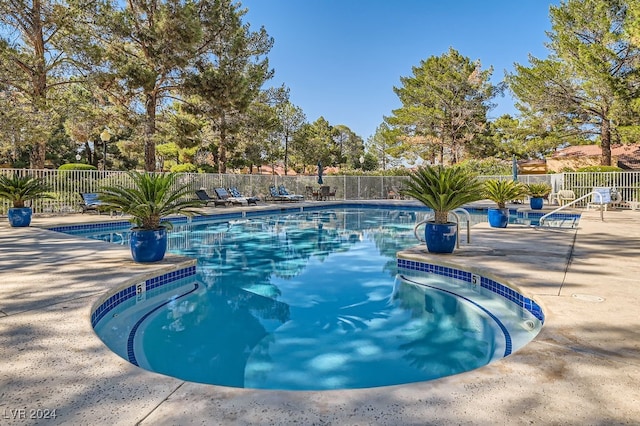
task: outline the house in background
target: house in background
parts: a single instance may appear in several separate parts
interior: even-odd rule
[[[549,172],[556,173],[564,171],[568,169],[575,170],[583,167],[592,166],[597,166],[601,164],[602,151],[600,145],[575,145],[557,151],[551,156],[546,158],[546,165]],[[629,145],[614,145],[611,147],[612,165],[617,166],[625,170],[640,171],[640,144],[633,144]]]
[[[517,160],[518,170],[518,174],[524,174],[528,175],[533,174],[547,174],[547,167],[546,162],[543,158],[542,160],[535,159],[531,160]]]

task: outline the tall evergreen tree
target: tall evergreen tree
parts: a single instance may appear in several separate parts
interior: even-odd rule
[[[301,165],[302,171],[309,166],[314,166],[320,162],[324,166],[330,165],[334,162],[335,158],[333,154],[334,143],[333,136],[333,128],[324,117],[320,117],[311,124],[305,124],[295,133],[291,146],[293,152],[292,155],[296,162]]]
[[[277,133],[282,142],[284,150],[284,172],[287,176],[289,165],[289,145],[294,135],[303,125],[306,121],[306,117],[302,109],[288,102],[275,106],[275,111],[278,118],[279,124]]]
[[[407,142],[405,149],[413,151],[422,156],[430,157],[429,152],[436,148],[440,163],[445,163],[445,155],[452,164],[459,161],[464,154],[466,145],[483,132],[487,124],[486,114],[492,106],[491,100],[499,89],[488,81],[493,69],[482,70],[480,63],[472,61],[450,47],[448,52],[439,57],[433,56],[421,62],[419,67],[412,67],[413,77],[401,77],[402,87],[393,87],[403,106],[392,112],[392,116],[384,118],[390,126],[400,129]],[[415,141],[422,142],[418,144],[410,144]]]
[[[197,111],[211,121],[218,136],[218,170],[222,173],[226,172],[227,153],[229,141],[239,130],[243,115],[254,100],[258,98],[262,85],[273,76],[273,71],[269,69],[268,59],[264,56],[271,50],[273,40],[262,27],[254,33],[248,24],[243,24],[241,18],[247,12],[230,0],[215,0],[219,11],[209,16],[211,20],[222,19],[214,34],[210,27],[206,33],[216,40],[207,48],[211,55],[202,56],[188,72],[184,89],[188,93],[199,98],[199,102],[195,106]]]
[[[210,4],[197,4],[191,1],[183,2],[176,0],[131,0],[123,4],[107,0],[98,4],[93,17],[94,22],[93,33],[97,40],[96,48],[102,52],[100,68],[103,72],[97,78],[102,88],[110,92],[113,99],[119,99],[129,107],[132,113],[137,113],[143,117],[144,128],[143,132],[145,165],[145,170],[152,171],[156,169],[155,146],[156,120],[158,109],[166,99],[180,84],[182,72],[196,57],[199,49],[203,49],[211,41],[203,38],[201,9]]]
[[[632,44],[625,30],[629,18],[627,6],[630,0],[568,0],[550,8],[552,28],[548,35],[550,39],[548,46],[551,52],[548,58],[543,60],[531,57],[529,66],[516,64],[515,73],[507,77],[509,85],[519,101],[518,106],[524,116],[537,117],[538,122],[546,123],[545,130],[556,132],[563,130],[566,135],[582,134],[585,139],[591,139],[597,134],[602,148],[602,165],[611,165],[611,143],[617,117],[623,115],[637,96],[638,48]]]
[[[364,153],[364,143],[362,138],[356,134],[346,125],[336,125],[334,128],[334,139],[336,150],[336,162],[341,165],[345,164],[350,168],[356,168],[360,167],[359,159]]]
[[[76,67],[81,66],[69,54],[69,46],[79,42],[81,38],[74,24],[82,5],[78,4],[75,8],[53,0],[0,0],[0,88],[4,88],[14,107],[19,109],[24,122],[20,124],[20,135],[12,135],[12,138],[24,145],[30,150],[30,163],[33,168],[44,168],[47,150],[47,142],[51,138],[59,120],[56,105],[57,89],[70,82],[76,73]],[[9,119],[8,115],[3,115],[3,119]]]
[[[401,135],[398,129],[391,129],[387,123],[383,122],[376,129],[375,133],[368,139],[367,148],[368,155],[375,158],[378,166],[383,170],[396,166],[399,159],[410,160],[410,158],[405,157],[401,145],[405,145],[400,140]]]

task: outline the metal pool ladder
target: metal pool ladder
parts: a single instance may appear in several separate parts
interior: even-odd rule
[[[539,218],[539,226],[543,226],[545,220],[550,216],[575,204],[580,201],[585,199],[593,195],[595,195],[598,200],[602,205],[603,199],[602,193],[595,191],[591,191],[585,195],[578,198],[567,204],[563,205],[548,213]],[[600,209],[601,220],[604,221],[603,212],[604,214],[604,208]]]
[[[462,208],[458,208],[449,212],[450,215],[453,215],[456,221],[456,226],[458,234],[459,234],[459,230],[460,218],[457,213],[461,213],[464,214],[467,220],[467,244],[470,244],[470,237],[471,217],[469,213],[466,209]],[[424,242],[424,239],[420,238],[417,232],[418,227],[428,222],[434,215],[434,213],[429,213],[423,221],[417,223],[414,227],[414,235],[420,242]],[[456,248],[459,248],[459,236],[457,237],[456,244]]]

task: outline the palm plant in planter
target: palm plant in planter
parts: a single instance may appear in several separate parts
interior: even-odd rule
[[[488,216],[490,227],[496,227],[503,228],[507,226],[509,218],[509,211],[506,207],[507,202],[520,198],[526,193],[526,187],[517,181],[507,180],[502,180],[492,179],[484,182],[484,197],[489,199],[497,204],[497,208],[488,209]]]
[[[453,253],[457,239],[457,224],[448,221],[449,212],[466,204],[481,199],[481,184],[473,173],[458,166],[449,167],[439,166],[427,166],[418,169],[410,175],[402,194],[414,198],[434,211],[434,220],[427,223],[425,230],[425,238],[428,251],[436,253]]]
[[[11,177],[0,175],[0,199],[5,199],[11,202],[13,207],[8,209],[8,218],[9,222],[12,227],[26,227],[30,225],[32,214],[32,208],[24,206],[26,202],[35,200],[39,198],[53,198],[47,193],[50,189],[48,185],[40,178],[36,178],[32,176],[21,176],[15,175]]]
[[[191,191],[187,185],[176,185],[177,174],[173,173],[165,174],[157,174],[133,172],[127,173],[133,183],[131,187],[121,186],[106,186],[101,188],[97,194],[104,206],[117,209],[131,216],[130,220],[134,226],[131,233],[130,243],[133,260],[137,262],[155,262],[163,259],[166,251],[167,239],[167,228],[171,228],[171,222],[164,220],[168,215],[180,214],[192,216],[198,213],[197,207],[202,207],[202,202],[191,197]]]
[[[547,197],[551,192],[552,188],[549,184],[545,182],[539,183],[533,183],[526,185],[526,191],[530,198],[530,205],[531,209],[540,210],[543,206],[543,199]]]

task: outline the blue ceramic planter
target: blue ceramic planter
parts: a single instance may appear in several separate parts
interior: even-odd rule
[[[491,227],[502,228],[506,228],[509,220],[509,210],[505,208],[506,209],[488,209],[488,220]]]
[[[24,207],[20,208],[8,208],[8,221],[12,227],[28,227],[30,224],[32,216],[32,209],[29,207]]]
[[[132,229],[130,240],[130,245],[133,261],[143,263],[156,262],[162,260],[166,252],[167,244],[167,232],[165,228],[163,228],[156,230],[146,230]]]
[[[432,253],[452,253],[455,248],[457,240],[457,227],[456,223],[450,222],[443,224],[437,224],[433,222],[427,222],[425,226],[425,240],[428,251]]]
[[[531,198],[530,199],[530,205],[531,209],[538,210],[542,209],[543,205],[543,198],[539,197],[533,197]]]

